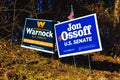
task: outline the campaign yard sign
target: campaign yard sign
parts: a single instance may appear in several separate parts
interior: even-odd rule
[[[54,24],[58,22],[56,22],[51,20],[38,19],[26,18],[25,24],[23,32],[21,47],[28,48],[41,51],[49,53],[52,53],[53,55],[54,51],[54,44],[55,40],[54,35]]]
[[[63,22],[55,24],[54,29],[55,27],[56,42],[58,50],[58,53],[59,57],[64,57],[76,55],[81,54],[89,53],[99,51],[103,50],[102,49],[101,42],[99,32],[98,25],[97,21],[96,14],[92,14],[85,16]]]

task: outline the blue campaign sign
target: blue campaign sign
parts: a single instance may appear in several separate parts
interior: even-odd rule
[[[32,49],[41,51],[51,53],[53,54],[54,52],[54,47],[55,43],[53,42],[55,42],[54,33],[54,24],[58,22],[56,22],[51,20],[38,19],[26,18],[25,24],[23,32],[21,47],[29,48]]]
[[[86,15],[88,16],[81,17],[71,20],[70,20],[63,22],[55,24],[54,29],[55,27],[56,42],[58,50],[58,53],[59,57],[63,57],[76,55],[81,54],[89,53],[99,51],[103,50],[102,49],[100,38],[98,26],[97,21],[96,14],[92,14],[90,15]]]

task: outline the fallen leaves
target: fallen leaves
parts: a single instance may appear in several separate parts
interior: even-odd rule
[[[19,44],[13,47],[7,47],[6,44],[11,45],[6,42],[2,42],[4,43],[0,43],[0,44],[2,47],[2,49],[0,49],[0,52],[3,52],[1,53],[0,54],[0,77],[1,75],[0,79],[14,79],[18,78],[22,80],[22,79],[25,80],[25,79],[34,80],[40,79],[43,80],[80,80],[90,80],[94,79],[98,80],[105,79],[112,79],[110,78],[114,79],[112,80],[119,79],[120,75],[118,72],[111,72],[107,71],[93,70],[92,71],[88,76],[87,74],[89,73],[89,69],[84,67],[78,66],[80,67],[75,67],[73,63],[73,65],[71,64],[62,63],[61,61],[53,58],[46,57],[46,56],[40,55],[41,53],[38,54],[38,52],[33,50],[21,48]],[[116,59],[117,62],[115,63],[118,63],[120,59],[119,57],[115,58],[115,59],[111,57],[106,56],[99,54],[95,54],[91,56],[93,62],[94,61],[100,61],[98,62],[105,61],[112,62],[114,63]],[[45,53],[43,54],[45,55]]]

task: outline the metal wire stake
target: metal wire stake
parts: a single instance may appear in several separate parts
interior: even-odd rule
[[[76,63],[75,56],[73,56],[73,60],[75,68],[76,68]]]
[[[91,74],[91,69],[92,71],[91,67],[91,63],[90,54],[88,54],[88,58],[89,68],[89,74]]]

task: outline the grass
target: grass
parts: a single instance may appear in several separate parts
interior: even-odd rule
[[[76,63],[77,67],[76,68],[71,60],[71,63],[66,61],[69,61],[69,57],[65,62],[65,59],[61,60],[57,58],[51,58],[50,54],[40,52],[28,49],[22,48],[21,49],[20,44],[16,44],[16,46],[10,47],[9,46],[11,45],[10,42],[4,41],[0,41],[0,80],[119,80],[120,78],[120,72],[118,67],[113,68],[113,71],[111,71],[103,68],[106,66],[106,67],[109,67],[110,63],[112,63],[112,68],[114,65],[118,65],[119,68],[120,65],[120,59],[119,57],[115,58],[109,56],[105,56],[98,53],[93,53],[91,57],[92,66],[95,66],[94,68],[92,67],[91,73],[89,73],[89,68],[85,59],[87,59],[86,55],[83,56],[84,58],[81,57],[81,61],[79,60],[76,61]],[[100,64],[99,63],[102,65],[93,65],[95,62],[93,61],[96,61],[96,64]],[[101,69],[97,69],[97,67],[101,67]],[[79,59],[77,56],[76,57],[76,59]],[[108,62],[104,63],[104,61],[106,61]],[[109,65],[107,66],[106,65],[106,63],[107,64]],[[46,56],[43,55],[48,55]],[[84,63],[85,61],[85,65]],[[105,66],[103,66],[104,64]],[[79,64],[80,63],[82,64]]]

